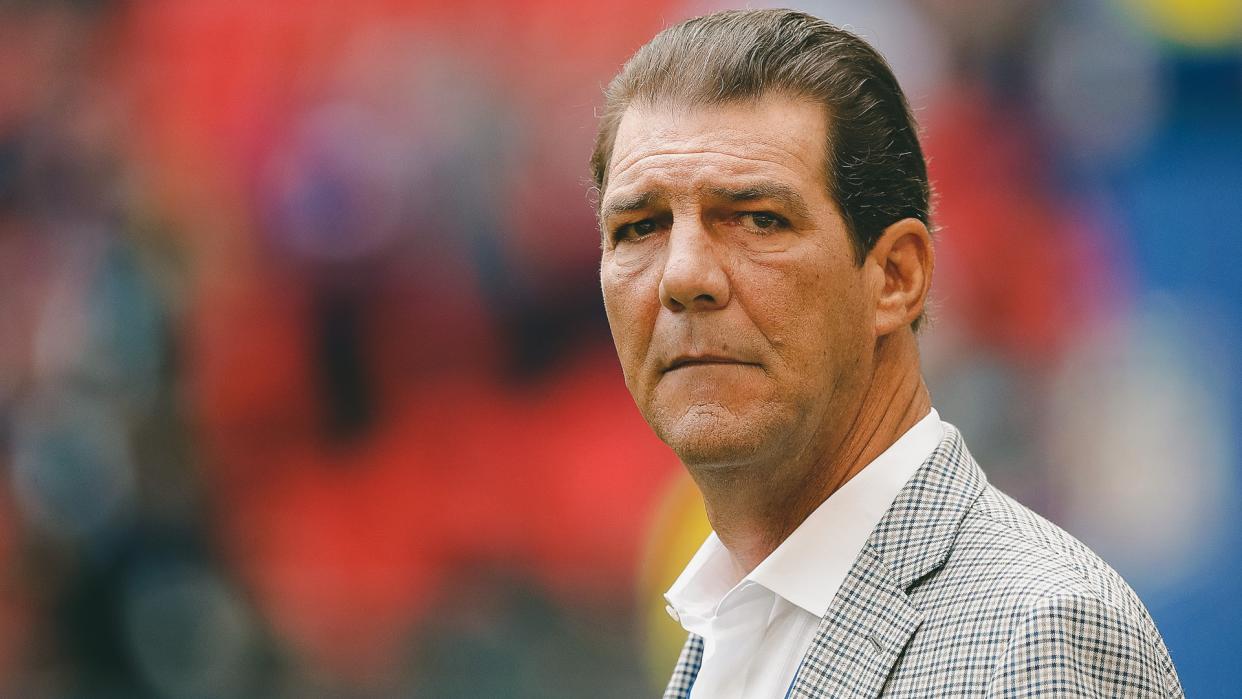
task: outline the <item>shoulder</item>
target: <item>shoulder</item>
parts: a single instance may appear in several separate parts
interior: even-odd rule
[[[1015,601],[1041,599],[1049,595],[1076,594],[1099,598],[1102,602],[1146,617],[1146,611],[1133,591],[1120,575],[1084,544],[1064,530],[988,484],[962,520],[947,565],[952,573],[954,569],[967,569],[998,584],[991,588],[992,595],[1015,596]]]
[[[986,681],[989,696],[1026,696],[1032,693],[1073,696],[1182,696],[1174,668],[1152,619],[1135,593],[1111,567],[1071,535],[988,484],[963,517],[953,547],[943,566],[910,588],[911,601],[924,612],[924,649],[965,653],[981,661],[976,679]]]

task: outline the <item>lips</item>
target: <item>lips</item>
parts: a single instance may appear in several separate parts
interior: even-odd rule
[[[757,363],[745,361],[737,358],[715,355],[703,354],[705,355],[688,355],[678,356],[668,363],[664,371],[666,373],[681,368],[693,366],[727,365],[758,366]]]

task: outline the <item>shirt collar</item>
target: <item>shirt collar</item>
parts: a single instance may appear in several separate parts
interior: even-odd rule
[[[749,581],[759,584],[817,617],[824,615],[870,534],[909,479],[935,449],[944,436],[944,428],[934,408],[887,449],[827,499],[748,575],[743,577],[714,531],[706,540],[665,596],[679,616],[710,616],[731,590]]]

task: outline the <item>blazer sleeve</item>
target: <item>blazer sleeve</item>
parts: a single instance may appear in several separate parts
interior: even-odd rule
[[[1171,660],[1152,622],[1145,612],[1122,609],[1089,595],[1059,594],[1041,600],[1031,607],[1012,635],[992,677],[987,696],[995,698],[1042,697],[1086,697],[1104,699],[1115,697],[1152,697],[1185,699]]]

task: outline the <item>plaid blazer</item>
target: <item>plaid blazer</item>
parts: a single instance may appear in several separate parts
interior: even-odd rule
[[[1148,611],[1121,577],[1078,540],[989,485],[955,427],[947,424],[945,438],[902,490],[870,536],[821,622],[790,688],[789,697],[871,698],[876,697],[1185,697],[1172,662]],[[703,638],[693,635],[686,641],[664,699],[686,699],[703,658]]]

